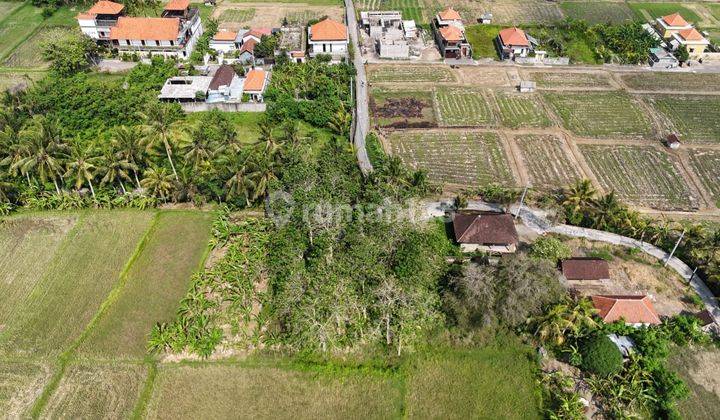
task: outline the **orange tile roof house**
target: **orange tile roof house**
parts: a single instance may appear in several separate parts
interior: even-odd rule
[[[660,324],[661,321],[648,296],[644,295],[594,295],[592,299],[593,306],[598,310],[598,314],[604,322],[609,323],[620,320],[624,320],[627,324],[634,325]]]
[[[132,17],[122,16],[124,5],[107,1],[100,1],[90,8],[87,13],[78,15],[78,21],[82,31],[98,41],[106,41],[121,54],[137,54],[141,56],[159,55],[181,59],[188,58],[203,31],[199,13],[197,8],[191,8],[189,0],[171,0],[165,7],[162,13],[162,17]]]
[[[445,58],[454,59],[462,59],[471,58],[472,54],[472,47],[466,38],[464,26],[462,22],[462,18],[459,13],[450,7],[438,13],[432,21],[432,26],[435,40],[441,55]]]
[[[249,94],[252,100],[256,102],[263,102],[263,95],[269,80],[269,73],[261,69],[253,69],[248,72],[244,84],[244,93]]]
[[[237,49],[236,40],[238,33],[234,31],[224,30],[219,30],[212,38],[209,43],[209,48],[214,50],[223,54],[228,53]]]
[[[347,54],[348,38],[347,27],[341,23],[328,18],[308,27],[309,56],[314,57],[320,54],[326,54],[330,55],[335,59],[343,57]]]
[[[660,17],[656,19],[656,27],[660,33],[663,38],[667,39],[671,38],[673,34],[678,32],[682,30],[691,29],[692,25],[687,22],[679,13],[675,13],[670,15]]]
[[[504,213],[482,212],[464,212],[455,214],[453,218],[453,228],[456,240],[464,252],[473,252],[477,251],[507,253],[515,252],[518,242],[518,235],[513,220],[512,215]]]
[[[702,56],[710,42],[694,28],[689,28],[673,33],[670,45],[676,49],[682,47],[686,48],[691,58],[698,58]]]
[[[502,59],[513,59],[516,57],[526,57],[532,49],[527,36],[523,30],[516,27],[506,28],[500,31],[497,38],[497,44]]]

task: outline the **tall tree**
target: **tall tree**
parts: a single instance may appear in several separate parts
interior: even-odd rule
[[[43,183],[51,179],[57,192],[61,193],[57,178],[62,178],[63,162],[68,148],[63,138],[58,124],[44,116],[35,116],[29,126],[20,132],[20,136],[27,146],[27,155],[15,163],[14,167],[19,169],[24,174],[31,174],[39,179]]]
[[[169,163],[176,181],[180,181],[172,158],[172,146],[183,139],[187,134],[184,124],[178,120],[176,110],[168,105],[160,103],[151,103],[144,112],[139,114],[144,123],[143,129],[144,133],[143,139],[149,152],[162,145],[163,146]]]
[[[65,178],[75,179],[75,189],[79,190],[86,182],[89,186],[93,198],[95,198],[95,192],[93,184],[96,175],[97,165],[100,160],[92,146],[85,146],[76,142],[71,147],[70,155],[65,165],[66,167]]]
[[[141,130],[134,126],[118,126],[112,130],[111,135],[112,146],[120,158],[127,161],[133,165],[132,170],[134,178],[137,188],[140,188],[140,182],[138,176],[138,171],[144,159],[144,150],[142,144],[143,139]]]
[[[146,189],[147,193],[154,197],[158,197],[164,201],[167,201],[174,188],[174,184],[172,175],[167,173],[166,168],[152,167],[145,171],[144,176],[141,182],[142,187]]]

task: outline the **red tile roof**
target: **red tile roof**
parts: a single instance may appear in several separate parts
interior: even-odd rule
[[[464,36],[462,30],[454,26],[444,26],[439,29],[440,34],[445,41],[455,42],[463,40]]]
[[[263,37],[261,36],[267,36],[272,35],[272,29],[270,28],[251,28],[249,31],[244,34],[244,37],[249,36],[253,36],[258,38],[259,39]]]
[[[635,295],[631,296],[619,295],[596,295],[592,297],[593,306],[599,311],[599,315],[605,322],[609,323],[623,319],[626,323],[633,324],[659,324],[661,321],[652,304],[649,298],[644,295]]]
[[[311,41],[347,41],[347,27],[343,24],[328,18],[311,26]]]
[[[564,276],[569,280],[601,280],[610,278],[609,265],[607,261],[597,258],[570,258],[562,261],[562,271]]]
[[[476,244],[499,245],[506,245],[517,244],[518,240],[518,235],[511,215],[498,213],[456,213],[453,219],[453,227],[457,243]]]
[[[249,40],[243,43],[239,51],[240,55],[241,54],[246,51],[252,53],[250,54],[254,54],[254,50],[255,46],[259,43],[254,39],[249,39]]]
[[[668,26],[677,27],[681,27],[688,26],[688,22],[678,13],[674,13],[674,14],[663,16],[662,19]]]
[[[213,36],[213,40],[218,41],[234,41],[237,36],[237,32],[225,30],[220,30]]]
[[[678,135],[674,133],[671,133],[673,134],[668,135],[666,140],[668,144],[673,144],[678,143],[679,145],[680,141]]]
[[[171,0],[165,5],[164,10],[169,11],[182,11],[188,9],[190,5],[190,0]]]
[[[459,13],[452,8],[453,7],[448,7],[448,8],[438,13],[438,14],[442,20],[460,20],[462,19]]]
[[[244,84],[244,91],[257,92],[261,92],[264,87],[266,75],[266,71],[259,69],[253,69],[248,72]]]
[[[678,35],[687,41],[699,41],[704,40],[704,37],[694,28],[689,28],[691,29],[686,29],[678,32]]]
[[[114,15],[119,13],[126,7],[122,4],[116,3],[111,1],[101,0],[94,4],[86,13],[96,15],[101,14],[110,15]]]
[[[507,28],[500,31],[499,34],[503,44],[509,46],[509,45],[518,46],[529,46],[529,43],[524,31],[516,27]]]
[[[180,22],[178,18],[157,18],[135,17],[120,17],[116,26],[111,28],[110,35],[110,40],[149,40],[168,41],[172,40],[177,41],[180,26]]]
[[[235,70],[230,65],[222,64],[215,73],[209,85],[209,90],[216,90],[223,86],[229,86],[236,75]]]

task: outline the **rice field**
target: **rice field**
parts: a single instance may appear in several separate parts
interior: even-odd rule
[[[720,151],[716,150],[710,150],[694,149],[688,153],[692,168],[699,177],[704,186],[713,196],[716,201],[716,205],[720,206]]]
[[[682,73],[660,72],[636,72],[620,74],[621,79],[630,89],[648,91],[670,91],[685,92],[692,91],[705,92],[720,91],[720,74],[714,73]]]
[[[432,82],[453,82],[457,81],[457,77],[449,67],[440,65],[430,65],[426,66],[418,65],[405,65],[401,66],[381,65],[368,66],[368,77],[371,83],[390,83],[407,82],[411,83]]]
[[[673,95],[647,98],[668,120],[672,128],[680,134],[680,141],[691,142],[720,144],[720,96],[710,96]]]
[[[144,384],[147,373],[147,366],[140,364],[92,364],[79,363],[68,366],[57,388],[50,397],[41,415],[42,418],[53,418],[84,419],[99,418],[111,419],[130,418]]]
[[[426,20],[423,13],[424,6],[421,0],[362,0],[356,4],[357,9],[362,11],[375,10],[394,10],[402,12],[402,18],[406,20],[410,19],[414,20],[418,23],[422,23],[430,20],[430,17]]]
[[[243,23],[248,22],[254,18],[255,14],[255,8],[243,8],[241,9],[227,9],[223,10],[218,19],[219,23]]]
[[[640,107],[629,95],[619,92],[568,92],[556,93],[545,92],[543,96],[562,120],[565,127],[579,136],[599,138],[630,138],[643,139],[650,138],[652,134],[649,118],[645,115]]]
[[[43,22],[43,18],[41,14],[41,9],[33,6],[28,2],[19,8],[8,14],[4,19],[0,20],[0,38],[3,42],[0,42],[0,60],[4,60],[13,50],[17,46],[31,36],[37,27]]]
[[[47,63],[43,57],[44,43],[53,38],[60,38],[72,30],[64,27],[47,28],[43,27],[34,33],[31,37],[21,44],[3,61],[3,65],[11,67],[24,67],[29,68],[33,67],[42,68],[47,67]]]
[[[573,1],[565,1],[560,4],[564,16],[576,19],[582,19],[592,25],[602,23],[615,23],[634,20],[636,16],[632,10],[623,2]]]
[[[521,152],[521,159],[530,178],[531,185],[537,188],[553,188],[564,187],[572,184],[583,177],[566,144],[562,139],[552,135],[517,135],[514,139]]]
[[[7,17],[9,15],[15,10],[20,7],[23,3],[15,1],[0,1],[0,21]]]
[[[494,96],[497,106],[499,112],[499,116],[503,126],[510,128],[545,127],[552,125],[551,121],[547,114],[547,112],[541,103],[541,97],[531,94],[501,91],[495,91]]]
[[[467,186],[474,186],[495,183],[505,185],[517,185],[510,168],[507,156],[501,141],[497,134],[477,131],[449,132],[425,131],[427,132],[392,132],[388,138],[392,153],[400,157],[406,165],[427,171],[430,179],[434,182]]]
[[[628,3],[628,5],[636,14],[641,19],[647,21],[677,12],[681,14],[688,22],[696,22],[700,20],[700,17],[693,11],[679,3],[666,3]]]
[[[609,74],[602,72],[536,72],[528,72],[531,80],[536,81],[538,88],[554,89],[556,88],[582,90],[583,89],[598,89],[596,88],[608,89],[613,88]]]
[[[33,82],[43,77],[46,74],[42,71],[38,72],[32,72],[22,73],[10,71],[11,72],[4,71],[0,71],[0,93],[1,93],[20,84],[24,84],[29,85]]]
[[[581,144],[580,149],[591,169],[605,190],[609,191],[614,190],[620,199],[636,205],[664,210],[686,210],[698,207],[697,199],[691,191],[684,179],[680,163],[665,152],[650,146],[638,146],[616,145],[612,146]]]
[[[370,418],[374,419],[397,418],[401,416],[402,399],[399,385],[394,379],[382,376],[351,373],[340,376],[271,367],[245,367],[229,364],[205,364],[201,365],[166,365],[161,368],[155,381],[153,396],[148,405],[147,419],[248,418]]]
[[[441,126],[456,126],[460,127],[481,126],[492,126],[496,124],[496,119],[488,102],[490,93],[487,91],[474,89],[460,88],[441,88],[436,91],[435,96],[438,113],[438,118]]]
[[[42,391],[43,388],[50,379],[52,372],[50,367],[41,363],[13,361],[0,361],[0,412],[4,418],[12,419],[15,418],[28,418],[28,413],[33,403]]]

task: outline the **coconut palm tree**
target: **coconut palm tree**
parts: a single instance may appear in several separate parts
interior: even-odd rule
[[[184,159],[187,165],[189,163],[194,170],[208,165],[222,149],[215,141],[208,138],[200,127],[195,126],[192,130],[189,136],[185,137],[180,145],[181,150],[184,152]]]
[[[332,117],[328,124],[331,129],[337,134],[345,138],[349,133],[351,125],[352,119],[351,114],[346,111],[344,105],[332,116]]]
[[[57,193],[61,193],[57,179],[62,177],[63,163],[68,147],[61,135],[58,125],[44,116],[34,116],[31,125],[21,131],[20,136],[27,148],[27,154],[13,165],[13,168],[17,168],[28,177],[30,173],[39,178],[42,183],[52,180]]]
[[[274,157],[266,154],[255,154],[249,158],[248,166],[247,179],[251,182],[252,190],[251,199],[254,201],[267,195],[271,181],[277,179],[275,172],[278,164]]]
[[[624,209],[623,207],[615,195],[614,190],[596,200],[594,204],[594,211],[592,216],[594,225],[599,229],[604,230],[617,230],[612,228],[618,224],[616,222],[620,220],[624,215]]]
[[[140,189],[140,182],[138,176],[140,164],[144,159],[144,150],[142,144],[142,133],[136,126],[118,126],[111,131],[111,144],[113,149],[120,159],[125,160],[133,165],[132,171],[136,186]]]
[[[567,209],[574,215],[580,214],[583,210],[592,204],[597,192],[592,185],[591,181],[587,179],[578,181],[564,192],[563,206]]]
[[[103,176],[100,181],[102,185],[113,184],[117,181],[122,189],[123,195],[127,193],[123,180],[133,183],[130,174],[131,171],[135,173],[138,169],[136,165],[126,159],[122,153],[118,153],[109,148],[105,148],[102,157],[102,162],[100,166],[101,172]]]
[[[166,168],[151,167],[144,172],[144,176],[140,183],[152,197],[158,197],[164,201],[169,197],[174,187],[173,176],[167,172]]]
[[[164,104],[156,104],[148,107],[145,112],[140,112],[140,118],[144,121],[143,128],[143,140],[148,151],[152,151],[161,145],[164,149],[173,173],[175,180],[179,180],[179,178],[172,157],[172,146],[183,139],[187,134],[184,124],[175,120],[174,110]]]
[[[71,148],[71,152],[69,157],[65,164],[66,171],[64,176],[71,179],[75,178],[75,189],[79,191],[86,182],[89,186],[93,198],[95,198],[95,192],[93,182],[98,168],[97,166],[101,159],[96,155],[94,149],[90,146],[83,146],[76,142]]]
[[[544,342],[550,342],[556,345],[562,345],[565,341],[568,335],[578,336],[579,333],[584,330],[594,328],[597,324],[593,316],[598,312],[588,299],[581,299],[575,303],[568,301],[557,304],[544,314],[531,320],[536,326],[535,334]]]
[[[250,207],[250,195],[254,188],[254,185],[252,181],[248,176],[248,168],[246,159],[241,160],[237,159],[234,166],[232,168],[232,176],[225,182],[226,194],[226,198],[230,199],[241,196],[245,197],[246,205]]]
[[[6,167],[9,175],[14,177],[20,175],[20,170],[17,163],[29,154],[25,142],[21,141],[19,134],[13,127],[8,124],[4,128],[0,133],[0,167]],[[29,174],[25,175],[29,186],[30,184]]]

